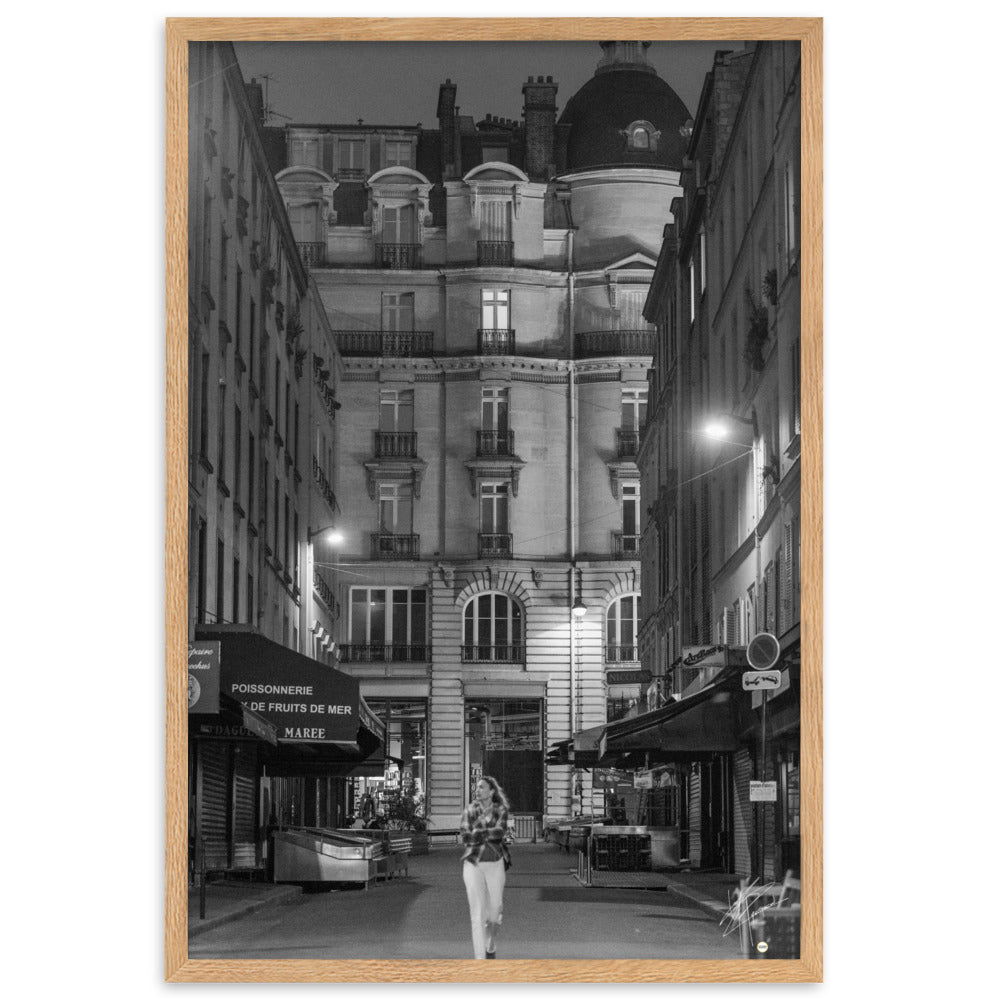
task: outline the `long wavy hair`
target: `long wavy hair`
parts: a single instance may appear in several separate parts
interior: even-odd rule
[[[489,784],[492,790],[492,799],[495,810],[498,807],[502,808],[509,813],[511,811],[509,802],[502,788],[493,776],[483,775],[481,779]]]

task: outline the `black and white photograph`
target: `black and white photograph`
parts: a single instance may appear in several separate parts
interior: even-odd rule
[[[187,42],[187,871],[187,955],[206,960],[496,960],[532,960],[797,960],[820,843],[805,867],[804,747],[819,736],[803,725],[803,464],[811,439],[803,361],[803,78],[800,40],[194,41]]]

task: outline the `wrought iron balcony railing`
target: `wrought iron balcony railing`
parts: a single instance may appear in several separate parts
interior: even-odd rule
[[[488,645],[476,644],[462,646],[462,662],[525,663],[525,648],[523,644]]]
[[[510,266],[513,261],[513,242],[507,241],[477,241],[477,261],[480,266]]]
[[[638,559],[640,555],[639,549],[640,535],[636,534],[627,534],[619,532],[612,532],[612,551],[614,556],[618,558],[629,558]]]
[[[607,645],[605,649],[605,661],[608,663],[631,663],[640,661],[638,645]]]
[[[326,477],[317,460],[314,455],[312,462],[313,477],[322,495],[332,511],[336,512],[338,508],[336,497]]]
[[[375,431],[375,457],[380,458],[416,458],[416,432],[388,431]]]
[[[577,354],[581,357],[608,356],[643,356],[655,354],[655,330],[638,330],[606,330],[583,332],[577,334]]]
[[[512,550],[512,535],[508,533],[479,533],[479,554],[480,558],[498,557],[503,558],[510,557]]]
[[[514,432],[510,430],[481,430],[476,432],[476,448],[477,456],[514,456]]]
[[[322,242],[299,242],[296,244],[302,264],[306,267],[322,266],[325,262],[326,252],[326,244]]]
[[[515,329],[495,329],[479,328],[478,333],[478,353],[482,355],[515,355]]]
[[[378,243],[376,247],[376,262],[379,267],[386,269],[410,269],[419,268],[421,261],[421,245],[409,243]]]
[[[340,662],[363,663],[416,662],[428,662],[431,657],[431,646],[424,644],[394,644],[348,644],[340,646]]]
[[[618,457],[621,459],[635,459],[637,455],[639,447],[639,431],[632,429],[621,429],[617,431],[618,445]]]
[[[345,356],[401,357],[430,356],[433,345],[433,331],[398,331],[348,330],[335,332],[340,353]]]
[[[339,607],[332,589],[323,578],[318,570],[314,568],[313,577],[314,589],[317,595],[335,619],[339,618]]]
[[[412,559],[419,559],[419,534],[399,534],[379,532],[371,534],[371,558],[377,560]]]

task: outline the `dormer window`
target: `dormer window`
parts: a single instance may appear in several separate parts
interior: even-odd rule
[[[413,154],[412,156],[413,147],[411,141],[403,141],[387,140],[385,144],[386,154],[386,167],[393,167],[393,166],[413,168]]]
[[[656,152],[661,133],[649,121],[635,121],[623,130],[626,140],[627,148],[631,151]]]
[[[428,201],[431,184],[424,176],[408,167],[392,166],[377,172],[368,181],[370,193],[369,218],[376,247],[377,261],[382,267],[407,269],[420,266],[420,253],[424,227],[432,224]]]

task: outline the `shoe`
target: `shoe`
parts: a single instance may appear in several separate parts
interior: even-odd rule
[[[487,951],[485,955],[486,959],[495,959],[496,955],[495,951],[491,952]]]

